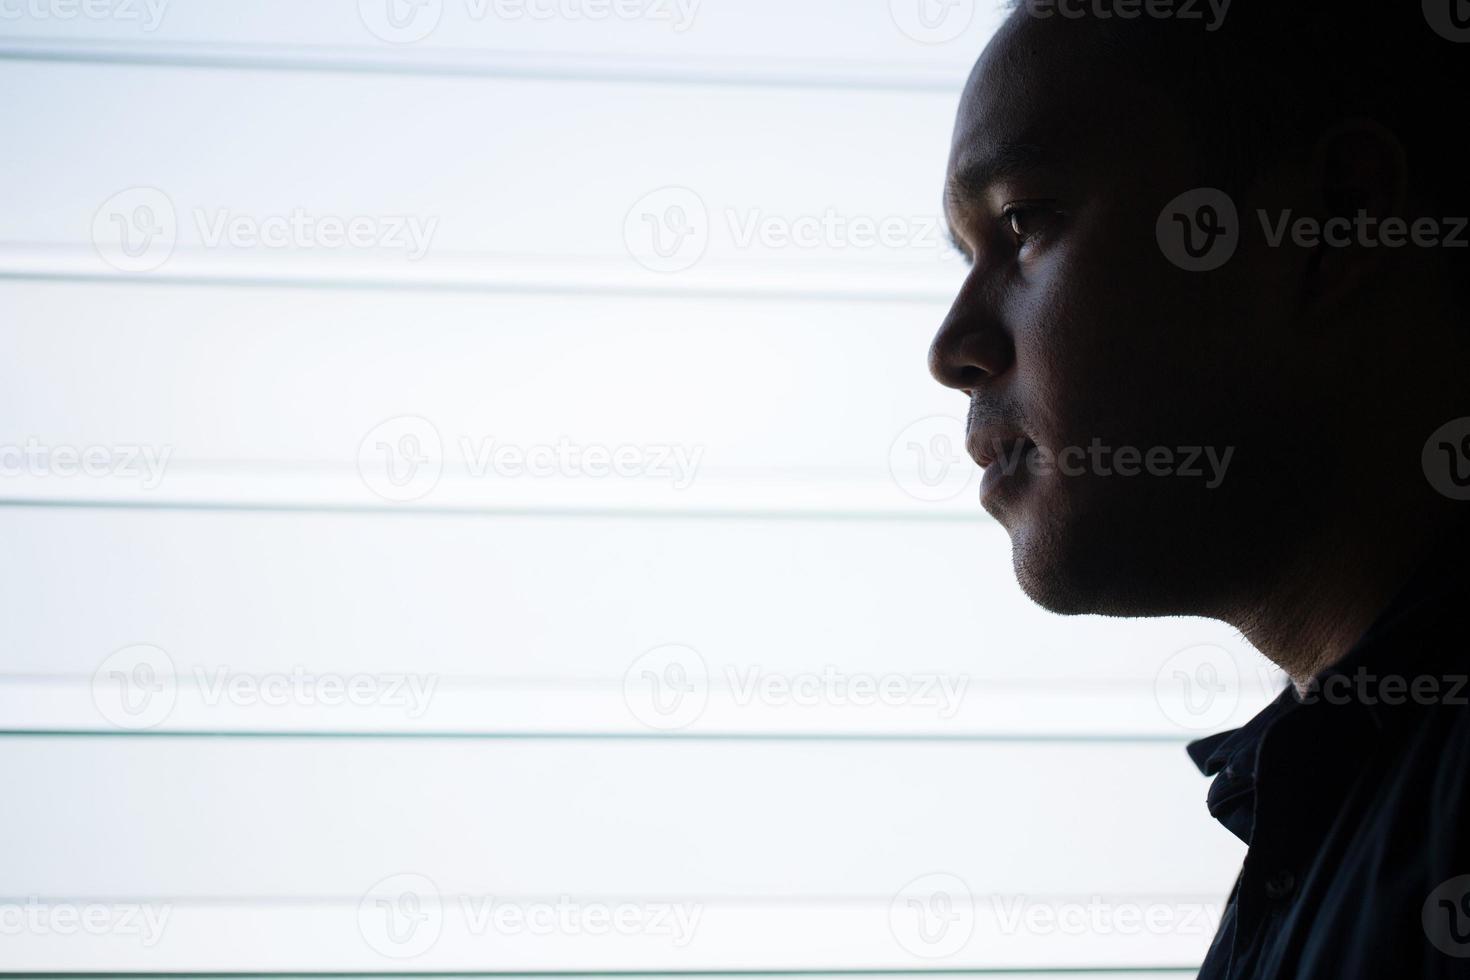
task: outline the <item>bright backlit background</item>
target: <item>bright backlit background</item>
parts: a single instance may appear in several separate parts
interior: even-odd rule
[[[19,971],[671,972],[1187,970],[1202,957],[1244,848],[1209,818],[1184,742],[1247,719],[1273,682],[1233,632],[1213,622],[1055,619],[1030,606],[1012,581],[1006,537],[976,505],[977,476],[958,444],[963,401],[926,377],[924,349],[963,273],[943,242],[937,202],[959,85],[1002,14],[970,0],[0,0],[0,543],[0,837],[0,970]]]

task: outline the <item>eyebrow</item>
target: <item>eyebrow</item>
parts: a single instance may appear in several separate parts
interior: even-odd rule
[[[1034,171],[1044,161],[1044,151],[1038,143],[1007,142],[999,144],[987,153],[965,159],[945,184],[946,206],[944,210],[947,238],[954,249],[968,261],[974,261],[970,251],[956,234],[949,218],[949,206],[981,200],[992,185],[1004,180],[1015,178]]]
[[[964,160],[947,182],[946,195],[951,202],[960,203],[981,197],[994,184],[1003,180],[1018,177],[1035,170],[1044,161],[1044,151],[1038,143],[1001,143],[985,154]]]

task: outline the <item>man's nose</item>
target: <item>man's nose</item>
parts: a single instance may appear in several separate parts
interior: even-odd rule
[[[1013,342],[994,311],[977,300],[968,284],[953,305],[933,341],[929,353],[929,366],[932,376],[941,384],[954,389],[970,391],[1004,375],[1014,365],[1015,353]]]

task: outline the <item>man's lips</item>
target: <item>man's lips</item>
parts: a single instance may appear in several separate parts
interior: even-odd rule
[[[990,426],[982,426],[968,430],[966,440],[968,453],[983,470],[998,462],[1012,464],[1019,459],[1034,445],[1025,434],[1016,430],[998,428]]]

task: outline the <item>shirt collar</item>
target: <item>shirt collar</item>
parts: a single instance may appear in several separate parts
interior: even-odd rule
[[[1206,804],[1210,814],[1244,842],[1250,843],[1253,830],[1257,754],[1264,735],[1275,722],[1298,705],[1293,693],[1289,688],[1243,727],[1191,742],[1186,749],[1202,774],[1215,777],[1208,792]]]
[[[1343,659],[1314,678],[1314,691],[1325,691],[1330,678],[1341,675],[1351,681],[1354,677],[1382,675],[1382,665],[1401,675],[1430,670],[1432,664],[1464,663],[1464,655],[1444,644],[1445,624],[1462,618],[1467,589],[1465,535],[1456,535],[1453,545],[1442,546],[1421,566]],[[1202,774],[1215,777],[1207,797],[1208,812],[1248,844],[1253,832],[1256,775],[1260,746],[1268,731],[1287,715],[1315,705],[1304,703],[1293,687],[1289,687],[1243,727],[1191,742],[1186,750]],[[1364,717],[1381,731],[1396,729],[1415,714],[1412,700],[1395,706],[1353,702],[1346,707],[1362,711]],[[1333,712],[1334,717],[1343,718],[1344,712]]]

